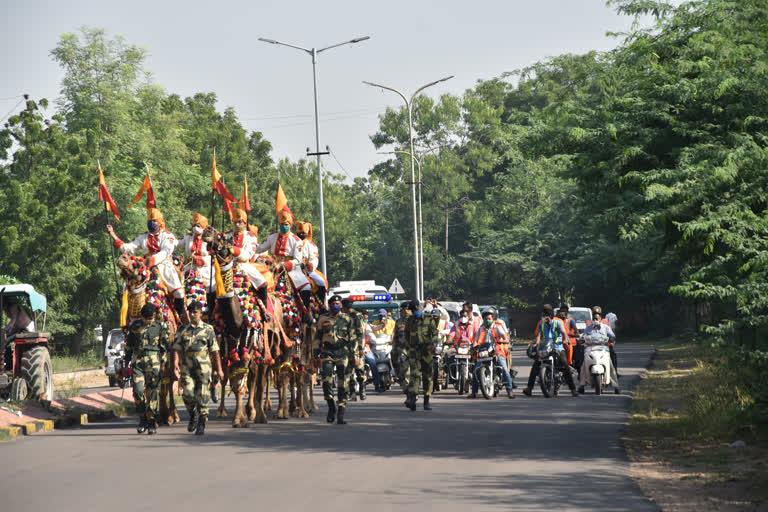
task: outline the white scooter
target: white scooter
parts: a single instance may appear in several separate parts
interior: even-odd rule
[[[390,390],[392,383],[392,379],[393,367],[391,359],[392,344],[391,343],[391,337],[383,333],[370,340],[376,343],[371,345],[373,349],[372,354],[376,362],[380,387],[382,391]]]
[[[584,363],[582,367],[582,372],[587,371],[589,376],[590,384],[594,389],[596,395],[600,395],[605,387],[610,385],[617,389],[619,383],[614,380],[615,370],[613,370],[610,357],[609,340],[608,336],[599,332],[593,332],[588,336],[584,336]]]

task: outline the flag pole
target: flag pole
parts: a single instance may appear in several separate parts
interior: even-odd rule
[[[120,303],[120,290],[117,270],[116,265],[116,261],[115,250],[114,246],[111,242],[109,235],[108,238],[108,243],[111,251],[113,267],[113,273],[115,278],[116,290],[116,296],[118,300],[118,303]],[[105,225],[109,225],[109,212],[106,200],[104,203],[105,213]],[[100,160],[97,158],[98,168],[101,169]]]
[[[215,191],[213,188],[213,180],[212,180],[211,203],[211,218],[210,225],[214,231],[214,241],[216,236],[215,229]],[[214,303],[209,299],[211,298],[207,289],[206,294],[207,303],[206,305],[209,322],[213,323],[213,319]],[[214,282],[214,263],[213,258],[217,257],[211,253],[211,248],[207,247],[208,252],[211,259],[210,265],[209,288]],[[214,146],[212,168],[215,161],[215,148]],[[212,178],[213,176],[213,170],[212,172]]]

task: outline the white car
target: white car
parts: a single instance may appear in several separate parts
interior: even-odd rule
[[[574,319],[576,323],[578,330],[578,334],[582,334],[588,324],[586,323],[592,320],[591,308],[580,307],[570,307],[569,310],[568,317]]]
[[[104,354],[105,373],[108,377],[110,386],[114,388],[117,384],[115,369],[115,361],[119,358],[123,357],[124,351],[125,334],[122,329],[118,328],[117,329],[113,329],[108,333],[105,345]]]

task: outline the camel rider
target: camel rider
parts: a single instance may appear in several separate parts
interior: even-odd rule
[[[303,241],[301,250],[302,256],[302,265],[309,278],[315,283],[318,289],[317,294],[322,309],[325,309],[326,287],[325,279],[317,272],[319,259],[319,253],[317,245],[313,242],[312,235],[312,224],[308,222],[297,222],[296,233],[299,239]]]
[[[258,297],[266,308],[267,303],[267,284],[266,280],[259,270],[251,263],[253,257],[255,253],[255,237],[247,228],[247,214],[244,210],[235,208],[232,213],[233,230],[226,233],[228,239],[232,245],[232,251],[240,272],[247,276]]]
[[[281,210],[278,215],[279,231],[269,235],[265,241],[258,245],[255,249],[257,253],[267,251],[277,263],[277,269],[285,269],[289,276],[295,288],[299,293],[308,313],[310,309],[311,293],[310,285],[301,268],[302,254],[302,240],[290,231],[293,223],[293,216],[289,211]],[[311,321],[309,317],[305,317],[305,321]]]
[[[138,236],[131,243],[125,243],[117,237],[111,224],[106,226],[107,231],[114,242],[114,247],[127,254],[141,253],[147,259],[146,264],[150,269],[156,268],[167,290],[174,298],[174,308],[178,314],[180,319],[186,318],[186,313],[184,299],[184,287],[173,263],[171,256],[176,246],[176,240],[173,234],[165,228],[165,223],[162,213],[157,208],[149,208],[148,213],[147,227],[148,231]]]
[[[211,280],[211,256],[208,250],[207,244],[202,239],[203,232],[208,226],[208,219],[198,213],[193,213],[192,220],[192,232],[184,236],[180,243],[184,250],[185,257],[190,261],[188,269],[195,272],[197,276],[203,280],[205,287],[207,293],[214,293],[215,289],[215,282]]]

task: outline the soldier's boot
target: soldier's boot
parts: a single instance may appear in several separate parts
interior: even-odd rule
[[[142,416],[137,427],[137,433],[141,434],[145,432],[146,432],[148,424],[146,416]]]
[[[365,381],[363,380],[359,380],[359,386],[360,390],[359,395],[361,400],[365,401],[367,397],[366,392],[366,388]]]
[[[266,284],[256,289],[256,294],[259,299],[263,305],[263,318],[264,322],[271,322],[271,317],[267,314],[266,308],[268,303],[267,288]]]
[[[408,395],[407,407],[412,411],[416,411],[416,393],[410,392]]]
[[[174,308],[178,315],[182,323],[188,323],[189,319],[186,312],[185,302],[183,298],[174,298]]]
[[[154,419],[148,421],[147,434],[149,435],[153,435],[157,433],[157,421]]]
[[[199,417],[197,413],[197,411],[191,411],[190,414],[190,418],[187,429],[190,433],[195,431],[197,427],[199,419]]]
[[[327,421],[328,423],[332,423],[335,421],[336,417],[336,405],[334,400],[332,399],[327,399],[328,408]]]
[[[423,408],[425,410],[432,410],[432,408],[430,404],[430,397],[429,395],[425,395],[424,399]]]
[[[300,291],[300,295],[303,303],[305,307],[305,314],[303,320],[305,323],[310,324],[314,323],[314,319],[311,314],[311,297],[312,293],[311,290],[305,290]]]
[[[217,386],[213,386],[209,389],[211,389],[211,401],[215,404],[216,402],[217,404],[219,400],[217,392]]]
[[[197,426],[195,431],[195,435],[203,435],[205,431],[205,428],[207,420],[207,416],[201,416],[197,424]]]
[[[338,408],[337,421],[336,419],[337,424],[344,424],[348,423],[344,420],[345,407],[343,406],[339,406]]]

